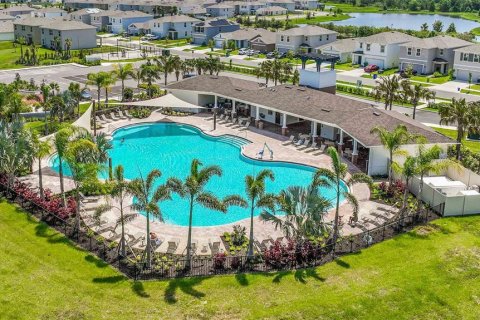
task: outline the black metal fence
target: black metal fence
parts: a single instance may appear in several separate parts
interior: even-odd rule
[[[244,256],[230,256],[221,253],[214,256],[194,256],[189,262],[184,256],[176,257],[153,253],[151,267],[140,261],[141,252],[127,257],[120,257],[116,244],[96,234],[85,225],[81,225],[80,229],[76,228],[75,218],[63,219],[36,204],[26,200],[11,190],[7,191],[6,187],[0,184],[0,192],[10,201],[16,203],[31,214],[63,234],[77,245],[94,254],[99,258],[117,268],[128,277],[138,280],[160,279],[195,276],[208,276],[220,274],[229,274],[249,272],[265,272],[308,268],[322,265],[333,260],[337,257],[347,254],[354,253],[375,244],[410,230],[415,226],[425,223],[438,218],[434,210],[429,208],[388,222],[373,229],[354,235],[343,237],[335,244],[312,246],[307,250],[303,248],[297,248],[276,252],[275,259],[268,258],[265,254],[259,254],[252,258]]]

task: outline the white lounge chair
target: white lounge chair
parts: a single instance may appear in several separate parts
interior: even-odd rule
[[[317,144],[317,142],[312,142],[311,146],[307,148],[304,149],[305,152],[310,152],[318,149]]]
[[[231,123],[226,125],[228,127],[232,127],[236,125],[237,125],[238,121],[238,118],[234,118],[232,122]]]
[[[122,120],[126,120],[127,118],[126,116],[121,113],[123,112],[117,111],[116,115],[117,117],[118,118]]]
[[[294,143],[295,141],[295,136],[293,135],[291,135],[288,140],[283,142],[282,145],[289,145]]]
[[[304,143],[302,145],[298,146],[297,147],[298,150],[302,150],[307,149],[311,141],[310,139],[305,139]]]
[[[101,119],[104,123],[108,123],[112,122],[112,119],[107,118],[106,115],[102,114],[100,116],[99,114],[100,121]]]
[[[123,110],[122,113],[128,120],[131,120],[133,117],[129,115],[126,111],[127,110]]]
[[[249,127],[251,123],[251,121],[247,121],[245,125],[244,124],[242,128],[240,128],[240,131],[248,130]]]
[[[113,121],[117,121],[121,119],[117,117],[113,111],[112,113],[111,111],[110,116]]]
[[[305,139],[301,138],[303,139],[299,139],[297,142],[296,141],[293,145],[297,147],[303,145],[303,144],[305,141]]]

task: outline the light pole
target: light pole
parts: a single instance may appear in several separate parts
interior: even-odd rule
[[[213,109],[214,116],[213,121],[214,119],[214,124],[213,129],[215,132],[216,128],[216,123],[217,117],[218,107],[216,104]]]

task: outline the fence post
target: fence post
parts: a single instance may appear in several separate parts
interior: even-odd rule
[[[383,224],[382,233],[382,242],[385,238],[385,223]]]

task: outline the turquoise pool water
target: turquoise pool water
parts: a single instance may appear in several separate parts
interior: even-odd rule
[[[213,177],[206,188],[221,197],[231,194],[238,194],[245,196],[244,178],[248,174],[252,175],[265,168],[271,169],[275,175],[275,181],[266,183],[267,191],[276,193],[292,185],[308,185],[311,181],[315,169],[311,167],[281,162],[266,162],[250,159],[241,155],[241,146],[250,142],[240,138],[232,136],[212,137],[203,133],[197,128],[187,125],[167,123],[145,124],[126,127],[115,131],[113,138],[113,149],[109,152],[114,166],[120,164],[124,166],[126,179],[134,179],[141,174],[145,177],[151,170],[156,168],[161,170],[162,176],[158,183],[163,183],[170,177],[184,178],[188,175],[192,159],[197,158],[201,160],[204,165],[219,165],[223,171],[223,177]],[[236,207],[231,207],[226,214],[210,210],[197,205],[194,210],[193,226],[216,226],[235,222],[249,217],[249,210]],[[161,208],[166,223],[175,225],[188,226],[188,201],[173,194],[172,201],[161,202]],[[329,187],[321,190],[322,195],[328,199],[335,199],[335,191]],[[53,168],[58,171],[58,163],[54,160],[52,164]]]

